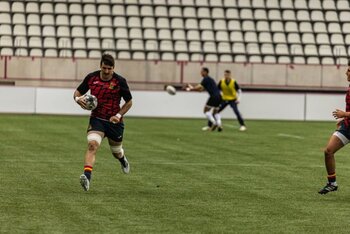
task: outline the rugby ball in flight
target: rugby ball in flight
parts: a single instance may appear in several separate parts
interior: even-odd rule
[[[174,95],[176,94],[176,88],[175,87],[171,85],[167,85],[166,87],[166,91],[169,93],[167,94]]]

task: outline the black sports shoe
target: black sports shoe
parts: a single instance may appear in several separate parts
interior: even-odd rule
[[[327,183],[325,187],[321,189],[318,193],[321,194],[327,194],[329,192],[337,191],[338,187],[337,184],[335,184]]]
[[[210,129],[210,131],[215,131],[217,129],[218,125],[214,124],[213,124]]]
[[[222,127],[218,127],[218,132],[224,131],[223,130],[223,128]]]

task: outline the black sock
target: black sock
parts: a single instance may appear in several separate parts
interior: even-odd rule
[[[122,158],[118,158],[118,159],[123,166],[124,167],[126,167],[125,157],[123,156]]]
[[[327,176],[327,178],[329,183],[335,183],[336,181],[336,174],[334,173]]]
[[[91,175],[92,171],[93,168],[90,166],[86,166],[88,165],[84,166],[84,174],[88,179],[89,181],[91,179]]]

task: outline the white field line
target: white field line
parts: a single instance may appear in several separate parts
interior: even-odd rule
[[[237,127],[238,129],[238,126],[233,125],[229,124],[223,124],[223,126],[231,128],[236,128]]]
[[[304,137],[296,135],[288,134],[280,133],[278,134],[277,135],[277,136],[289,138],[300,139],[304,139]]]

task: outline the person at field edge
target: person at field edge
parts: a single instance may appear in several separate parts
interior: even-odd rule
[[[328,183],[318,192],[321,194],[326,194],[329,192],[337,191],[338,187],[336,180],[336,173],[335,166],[336,168],[335,157],[335,153],[343,147],[350,142],[350,85],[346,94],[345,100],[346,104],[345,111],[338,109],[332,112],[334,118],[338,120],[337,129],[330,138],[325,150],[324,149],[325,161],[325,165],[327,172],[327,177]],[[350,62],[349,60],[347,71],[346,70],[347,81],[350,82]]]
[[[218,112],[221,101],[221,96],[219,88],[218,88],[214,79],[208,75],[209,73],[209,69],[205,67],[204,66],[201,70],[202,82],[193,87],[192,85],[188,84],[186,90],[187,91],[201,91],[205,90],[209,93],[209,97],[204,108],[204,113],[209,121],[210,121],[212,125],[210,129],[212,131],[213,131],[217,128],[221,128],[221,118]]]
[[[218,111],[218,113],[219,113],[225,109],[229,104],[231,108],[232,108],[235,114],[240,125],[239,131],[245,131],[246,127],[243,119],[238,109],[238,105],[242,96],[242,91],[239,85],[236,80],[232,78],[230,70],[225,70],[224,74],[224,78],[219,81],[218,86],[222,93],[222,102]],[[202,130],[204,131],[209,130],[211,126],[211,122],[208,121],[208,126],[203,127]],[[219,131],[222,131],[222,128],[218,128]]]
[[[86,102],[83,97],[89,90],[91,94],[97,97],[98,103],[97,107],[93,110],[91,112],[87,133],[87,139],[88,143],[87,150],[85,154],[84,171],[80,178],[80,183],[85,191],[89,190],[93,167],[95,162],[96,153],[104,137],[108,139],[110,149],[114,157],[119,160],[123,172],[128,174],[130,170],[130,166],[123,149],[122,144],[124,128],[123,117],[132,106],[132,96],[125,78],[114,72],[115,63],[113,57],[108,54],[103,54],[100,61],[100,70],[95,71],[87,75],[74,93],[74,99],[83,109],[87,109]],[[121,107],[120,104],[122,97],[125,102]]]

